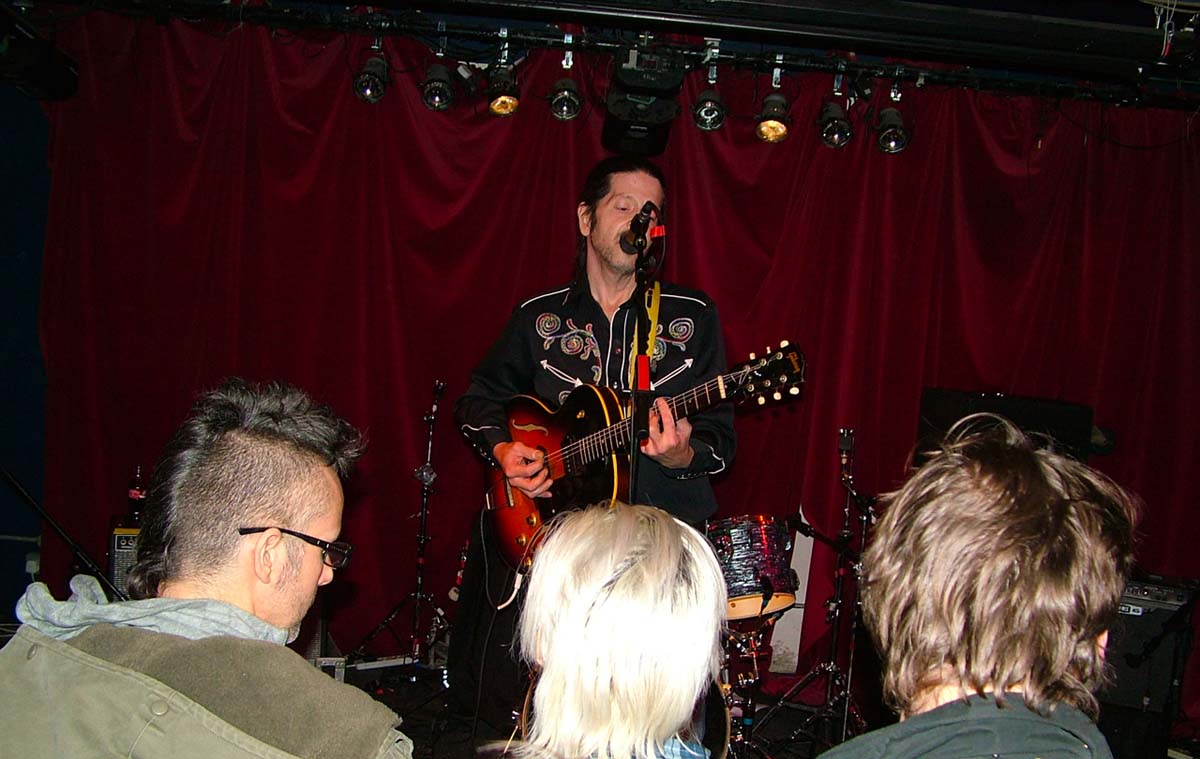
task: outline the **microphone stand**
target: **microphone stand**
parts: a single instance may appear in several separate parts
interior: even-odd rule
[[[118,589],[96,563],[79,544],[72,539],[66,531],[26,490],[16,478],[5,468],[0,468],[0,474],[26,504],[36,512],[62,539],[85,570],[96,578],[109,593],[112,598],[121,601],[129,600],[125,593]]]
[[[348,657],[348,661],[356,661],[366,656],[366,646],[386,629],[398,642],[402,642],[390,625],[409,601],[413,602],[411,635],[409,641],[413,663],[419,663],[422,655],[422,639],[420,635],[420,627],[423,603],[433,604],[432,596],[424,591],[425,546],[431,540],[427,531],[429,508],[429,498],[434,490],[433,484],[437,477],[432,465],[434,426],[440,398],[446,386],[445,381],[435,380],[432,407],[422,418],[427,426],[427,446],[425,462],[414,470],[413,476],[422,484],[421,504],[419,515],[419,531],[417,536],[416,573],[414,591],[400,601],[376,627],[356,646]],[[444,612],[435,606],[431,638],[435,635],[440,626],[445,626],[444,620],[439,624]]]
[[[646,297],[651,288],[652,276],[657,264],[654,256],[650,254],[646,230],[641,228],[640,219],[645,218],[644,226],[648,227],[650,215],[658,210],[651,201],[647,201],[631,224],[633,235],[632,245],[636,252],[636,285],[632,296],[635,300],[635,333],[640,351],[629,359],[635,363],[634,383],[632,388],[628,503],[640,502],[637,496],[641,466],[640,443],[649,438],[649,410],[653,400],[650,382],[650,360],[652,356],[650,342],[651,319]]]
[[[833,595],[826,602],[826,621],[830,626],[829,655],[796,683],[774,704],[765,711],[758,723],[759,729],[784,707],[801,708],[801,705],[790,703],[791,699],[821,678],[825,679],[824,699],[802,723],[786,739],[791,742],[804,735],[827,748],[845,740],[850,720],[854,719],[856,727],[860,732],[866,728],[851,695],[854,645],[853,639],[857,613],[852,618],[848,668],[844,673],[838,664],[841,630],[841,612],[844,605],[845,581],[847,573],[857,571],[861,553],[852,547],[854,535],[850,528],[852,503],[864,512],[861,502],[871,500],[860,495],[853,488],[853,463],[854,429],[842,428],[838,430],[841,483],[847,490],[843,513],[843,526],[836,538],[831,538],[805,522],[797,515],[786,520],[790,527],[832,548],[836,553]],[[861,514],[862,534],[865,541],[868,516],[865,512]],[[840,738],[835,741],[834,720],[840,723]]]

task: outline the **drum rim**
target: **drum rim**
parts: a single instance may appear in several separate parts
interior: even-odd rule
[[[736,523],[740,524],[752,521],[760,521],[764,524],[777,524],[786,527],[786,524],[772,515],[754,514],[746,514],[739,516],[713,520],[708,520],[706,524],[706,533],[713,528],[728,523]]]

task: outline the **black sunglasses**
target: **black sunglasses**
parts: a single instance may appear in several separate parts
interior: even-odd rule
[[[277,529],[282,533],[298,538],[321,549],[323,562],[328,566],[335,569],[342,569],[348,564],[353,548],[351,544],[342,541],[330,542],[319,539],[306,534],[285,528],[253,527],[249,528],[239,528],[238,533],[242,535],[261,533],[271,529]]]

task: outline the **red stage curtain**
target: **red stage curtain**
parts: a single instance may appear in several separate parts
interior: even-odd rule
[[[135,464],[152,462],[197,393],[230,374],[297,383],[368,431],[372,446],[350,488],[344,534],[359,549],[335,587],[333,633],[344,646],[356,640],[412,589],[420,487],[410,474],[425,458],[425,413],[435,378],[450,384],[436,427],[429,587],[443,606],[468,523],[480,508],[480,467],[451,424],[448,407],[514,304],[527,294],[570,277],[575,229],[574,198],[586,170],[597,159],[609,60],[579,54],[573,71],[589,104],[578,121],[556,123],[540,98],[562,74],[561,53],[531,52],[517,67],[526,99],[515,117],[496,120],[473,101],[436,114],[423,108],[415,84],[434,55],[415,41],[387,39],[394,79],[382,103],[358,102],[348,86],[370,40],[124,19],[92,12],[63,30],[58,41],[82,64],[80,94],[50,107],[53,186],[44,274],[42,330],[49,379],[46,504],[96,556],[102,553],[109,516],[123,509],[123,486]],[[844,151],[821,146],[813,122],[829,78],[813,75],[786,80],[795,135],[778,146],[757,142],[751,125],[767,79],[730,70],[719,81],[733,113],[725,129],[705,134],[680,117],[665,155],[672,219],[665,277],[706,290],[720,306],[732,362],[787,337],[809,355],[808,384],[801,404],[741,415],[739,460],[718,488],[723,515],[803,513],[829,533],[842,523],[835,430],[856,428],[858,483],[869,493],[899,484],[915,437],[920,388],[938,386],[1055,398],[1093,406],[1098,423],[1115,429],[1118,451],[1092,462],[1146,499],[1139,559],[1148,571],[1200,576],[1195,497],[1200,485],[1192,396],[1197,392],[1200,170],[1190,114],[926,88],[906,90],[902,106],[915,134],[906,153],[883,156],[863,123]],[[816,610],[830,593],[830,554],[818,546],[806,600]],[[46,573],[61,588],[68,560],[52,539]],[[820,613],[807,617],[804,647],[812,649],[825,632]],[[682,101],[688,105],[706,84],[700,71],[688,77]]]

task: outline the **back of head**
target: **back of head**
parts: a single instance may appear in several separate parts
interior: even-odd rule
[[[303,488],[322,466],[331,466],[344,477],[362,452],[363,439],[352,426],[296,388],[280,383],[254,385],[233,377],[198,400],[186,421],[177,429],[155,467],[148,494],[144,526],[139,539],[137,561],[129,573],[130,594],[135,598],[155,597],[161,584],[182,579],[202,581],[218,576],[233,555],[238,541],[237,528],[254,524],[299,526],[318,515],[302,513],[296,499],[287,497],[297,488]]]
[[[887,508],[864,555],[863,601],[866,621],[885,661],[884,695],[891,706],[904,715],[922,710],[922,700],[938,686],[958,686],[964,694],[1021,690],[1030,707],[1046,712],[1059,702],[1096,714],[1094,691],[1104,676],[1103,652],[1096,641],[1112,622],[1133,561],[1134,500],[1107,477],[1074,460],[1036,446],[1009,421],[992,415],[976,415],[958,422],[942,447],[900,490],[885,497]]]
[[[556,520],[536,556],[520,621],[521,653],[538,674],[529,739],[513,749],[517,755],[574,759],[648,759],[689,722],[695,704],[717,674],[726,594],[720,567],[704,536],[664,512],[650,507],[615,504],[567,514]]]

